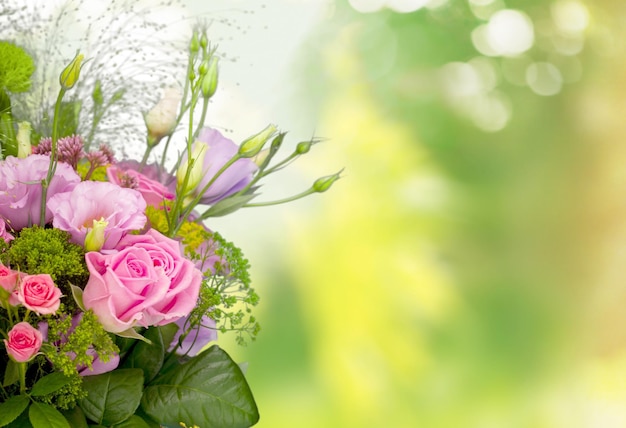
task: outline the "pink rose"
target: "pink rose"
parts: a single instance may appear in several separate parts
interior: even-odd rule
[[[120,167],[116,165],[112,165],[107,170],[107,176],[110,182],[118,185],[122,187],[126,187],[134,189],[141,193],[147,204],[156,208],[160,208],[165,201],[174,199],[175,195],[164,185],[133,169]]]
[[[84,308],[93,310],[106,331],[118,333],[138,324],[147,327],[153,325],[164,325],[188,315],[197,302],[202,275],[192,262],[183,257],[180,250],[180,244],[151,229],[145,235],[128,235],[121,240],[118,246],[118,252],[110,254],[88,252],[85,257],[90,276],[83,295]]]
[[[19,272],[12,270],[0,263],[0,286],[9,293],[13,293],[20,281],[23,275]]]
[[[13,327],[8,333],[8,339],[5,339],[4,342],[8,355],[14,360],[19,363],[28,361],[34,357],[40,350],[42,343],[42,334],[36,329],[26,322],[20,322],[13,326]]]
[[[21,283],[17,289],[17,300],[27,308],[35,312],[40,315],[53,314],[58,310],[60,303],[61,291],[54,283],[49,274],[39,274],[35,275],[25,275]]]
[[[72,191],[59,194],[50,199],[48,206],[53,215],[53,227],[70,232],[73,242],[79,245],[84,245],[87,234],[94,226],[94,221],[105,221],[103,250],[113,249],[124,235],[130,231],[142,229],[147,221],[145,214],[146,203],[140,193],[132,189],[123,188],[112,183],[104,182],[85,181],[78,184]]]

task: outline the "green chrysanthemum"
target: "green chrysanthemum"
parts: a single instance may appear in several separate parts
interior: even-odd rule
[[[21,48],[9,42],[4,41],[0,41],[0,57],[3,61],[0,61],[0,90],[16,93],[28,91],[31,85],[31,77],[35,69],[34,61],[30,55]]]

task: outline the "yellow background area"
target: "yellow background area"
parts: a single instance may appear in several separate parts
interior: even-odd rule
[[[626,155],[624,140],[624,72],[623,30],[615,18],[623,8],[606,1],[586,5],[590,14],[588,49],[580,55],[584,77],[549,98],[528,91],[516,98],[510,125],[498,133],[458,132],[456,141],[439,141],[435,149],[419,136],[428,133],[418,109],[401,117],[381,101],[380,85],[398,89],[389,99],[422,90],[425,65],[411,69],[415,76],[391,72],[383,78],[373,79],[358,40],[371,22],[357,13],[332,29],[332,43],[316,40],[308,55],[316,55],[327,86],[321,99],[318,134],[329,137],[303,167],[313,178],[321,166],[346,169],[334,187],[308,204],[306,213],[296,208],[283,226],[280,249],[271,255],[274,270],[256,279],[262,296],[259,318],[264,327],[257,342],[232,354],[250,362],[248,377],[262,413],[258,427],[481,427],[623,427],[626,423],[625,283],[623,270],[626,253]],[[451,130],[470,128],[462,118],[447,123]]]

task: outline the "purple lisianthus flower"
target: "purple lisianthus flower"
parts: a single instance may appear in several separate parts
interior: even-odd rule
[[[119,242],[128,232],[141,229],[145,226],[147,219],[145,215],[146,203],[141,194],[136,190],[124,188],[108,182],[85,181],[77,185],[72,191],[58,194],[49,200],[48,206],[53,214],[53,227],[70,232],[72,242],[80,245],[84,245],[87,233],[94,227],[94,222],[105,221],[103,250],[113,250]]]
[[[217,331],[215,321],[207,315],[203,316],[201,324],[194,327],[185,337],[183,341],[179,344],[180,337],[188,327],[188,317],[182,318],[176,321],[179,328],[170,345],[169,349],[170,351],[175,348],[175,352],[179,355],[183,355],[193,357],[199,353],[209,342],[217,340]]]
[[[41,155],[30,155],[25,158],[7,157],[4,161],[0,161],[0,215],[12,230],[18,230],[39,223],[41,210],[42,187],[41,182],[47,176],[50,160],[49,156]],[[47,191],[47,197],[48,201],[58,193],[70,191],[80,182],[80,178],[70,165],[63,163],[59,163]],[[46,208],[45,220],[48,224],[52,219],[52,213],[48,204]]]
[[[99,354],[92,348],[88,348],[86,352],[87,355],[92,356],[93,359],[91,365],[92,365],[91,369],[85,365],[79,365],[76,367],[78,372],[80,376],[85,376],[96,375],[106,373],[112,371],[118,367],[120,360],[119,354],[112,355],[106,363],[99,358]]]
[[[193,153],[199,153],[198,144],[207,146],[202,150],[203,156],[201,179],[193,192],[197,194],[202,191],[201,204],[212,205],[244,188],[252,180],[254,172],[259,168],[251,159],[243,158],[236,161],[228,169],[218,176],[208,189],[203,191],[206,186],[223,166],[238,152],[238,146],[232,141],[222,135],[219,131],[208,127],[202,129],[192,149]],[[187,154],[183,153],[182,159],[186,160]]]

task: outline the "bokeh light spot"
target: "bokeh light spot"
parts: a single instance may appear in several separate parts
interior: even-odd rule
[[[544,96],[550,96],[558,94],[561,91],[563,83],[563,76],[556,66],[547,62],[537,62],[532,64],[527,68],[526,75],[526,79],[529,86],[536,94]]]
[[[589,23],[589,13],[585,5],[578,1],[574,0],[561,0],[552,4],[551,9],[551,15],[558,29],[564,32],[571,33],[576,33],[584,31],[587,27]]]
[[[396,12],[403,13],[408,13],[416,11],[421,8],[427,6],[430,0],[388,0],[387,5],[388,7]]]
[[[488,23],[486,31],[487,40],[492,49],[502,56],[511,56],[518,55],[528,50],[533,46],[534,40],[534,33],[532,21],[526,14],[520,11],[509,9],[505,9],[494,13]]]
[[[349,4],[357,11],[363,13],[370,13],[378,11],[382,9],[386,5],[387,1],[385,0],[349,0]]]

